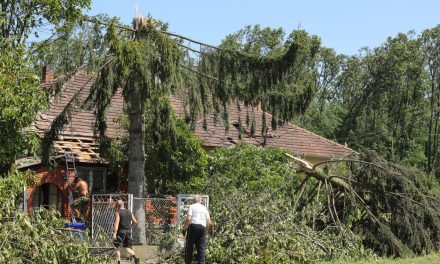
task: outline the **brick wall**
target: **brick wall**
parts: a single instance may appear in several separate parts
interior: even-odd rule
[[[28,187],[27,192],[27,204],[31,211],[33,204],[33,199],[36,192],[41,185],[48,183],[53,184],[57,189],[59,196],[61,200],[61,215],[65,218],[69,218],[70,214],[68,203],[68,198],[69,192],[65,178],[66,172],[65,166],[59,166],[53,169],[41,168],[36,171],[37,178],[39,179],[39,183],[37,185]],[[70,182],[73,182],[74,178],[74,174],[72,171],[70,174]]]

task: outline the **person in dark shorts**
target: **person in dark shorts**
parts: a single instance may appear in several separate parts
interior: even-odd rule
[[[116,248],[115,253],[119,264],[120,260],[121,252],[120,254],[121,245],[125,249],[128,254],[133,257],[134,263],[138,264],[140,259],[135,256],[135,253],[132,248],[132,239],[131,228],[137,224],[137,220],[136,219],[130,210],[126,209],[122,200],[118,200],[116,204],[115,220],[114,225],[113,239],[113,243]]]

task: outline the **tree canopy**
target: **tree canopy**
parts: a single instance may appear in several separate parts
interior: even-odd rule
[[[91,5],[91,0],[64,0],[60,1],[56,0],[41,1],[35,0],[26,1],[12,0],[7,0],[0,3],[0,15],[2,19],[0,21],[0,29],[2,40],[0,44],[4,47],[3,45],[15,47],[26,43],[30,35],[33,34],[38,37],[40,30],[44,28],[52,31],[53,37],[60,31],[73,25],[79,21],[83,14],[83,9],[87,8]]]
[[[305,115],[296,119],[296,123],[315,132],[342,143],[346,143],[352,148],[361,152],[366,149],[371,149],[395,162],[419,168],[438,177],[439,164],[437,160],[439,151],[438,136],[439,125],[438,121],[439,55],[438,51],[440,35],[439,26],[423,31],[419,36],[412,32],[388,38],[381,46],[373,49],[364,49],[356,56],[337,55],[332,50],[321,49],[319,59],[320,76],[326,76],[327,81],[318,86],[317,93]],[[325,77],[320,77],[319,82]]]
[[[49,39],[57,35],[73,24],[78,22],[84,8],[89,7],[91,0],[39,1],[26,1],[8,0],[0,2],[0,91],[1,95],[0,104],[0,175],[4,175],[14,162],[17,154],[24,153],[35,153],[39,147],[39,141],[35,134],[27,130],[35,118],[37,112],[47,106],[47,96],[40,88],[39,76],[32,66],[34,49],[30,50],[27,45],[31,33],[37,34],[43,27],[52,31],[53,35]],[[36,49],[47,43],[43,41]]]
[[[39,87],[39,78],[29,65],[29,61],[23,58],[25,50],[17,50],[10,52],[7,50],[0,50],[0,92],[2,95],[0,101],[0,136],[0,176],[8,171],[15,160],[16,154],[29,152],[33,153],[37,151],[39,147],[39,140],[35,133],[26,129],[33,121],[38,111],[47,105],[46,95]]]

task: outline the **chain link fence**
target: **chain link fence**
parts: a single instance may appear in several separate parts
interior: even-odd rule
[[[139,230],[133,230],[133,243],[139,243],[143,237],[145,239],[145,243],[158,245],[161,241],[171,230],[173,226],[175,226],[177,217],[176,202],[176,198],[133,198],[133,207],[135,214],[135,216],[138,220],[138,224],[144,224],[146,232],[145,235],[139,233]],[[144,216],[142,216],[142,210],[138,209],[142,207],[144,210]],[[144,222],[140,223],[143,218]]]
[[[133,244],[142,244],[159,245],[165,239],[169,238],[173,239],[173,230],[179,229],[185,218],[190,204],[192,204],[194,195],[190,195],[182,194],[177,197],[163,198],[136,198],[129,194],[105,194],[101,195],[93,195],[92,200],[92,238],[94,242],[100,239],[111,239],[113,229],[115,206],[115,202],[120,199],[125,202],[125,206],[133,212],[138,222],[137,226],[132,230]],[[209,208],[209,197],[206,195],[201,195],[203,204]]]
[[[92,240],[95,241],[102,239],[106,239],[110,240],[112,236],[114,220],[115,206],[117,200],[123,200],[126,208],[132,210],[132,194],[100,194],[98,195],[92,195]]]

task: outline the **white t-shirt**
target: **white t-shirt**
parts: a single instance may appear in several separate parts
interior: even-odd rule
[[[208,211],[205,206],[199,203],[196,203],[189,206],[188,216],[191,216],[191,219],[190,224],[199,224],[204,226],[205,228],[207,224],[207,220],[210,219],[210,216]]]

